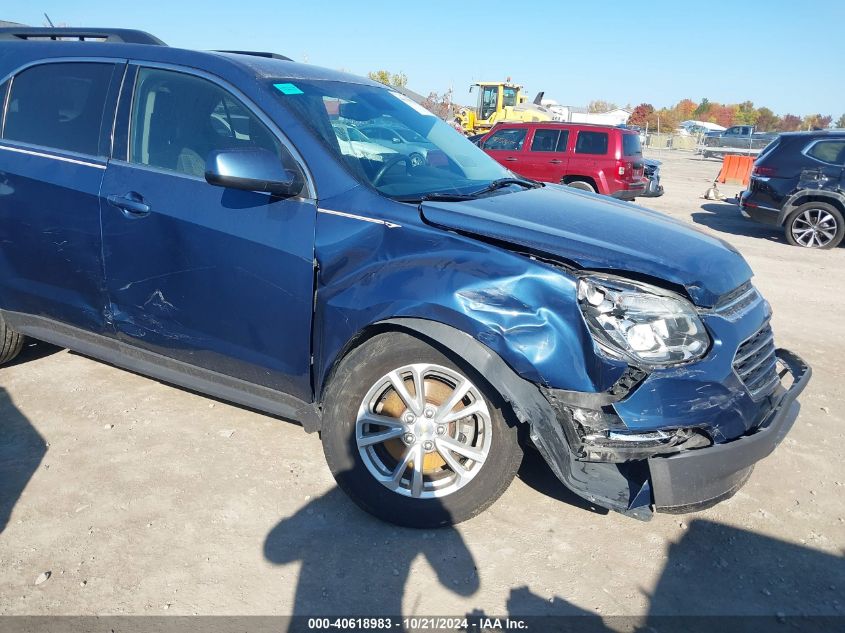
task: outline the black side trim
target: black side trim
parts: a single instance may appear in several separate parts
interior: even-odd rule
[[[109,337],[70,326],[47,318],[12,312],[0,311],[9,326],[21,334],[73,350],[125,369],[224,400],[230,401],[283,418],[301,423],[307,432],[319,431],[321,419],[318,409],[313,405],[281,392],[169,358],[128,344]]]

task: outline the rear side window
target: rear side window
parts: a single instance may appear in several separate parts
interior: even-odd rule
[[[114,65],[107,63],[82,63],[68,62],[34,66],[25,70],[14,78],[8,103],[3,134],[4,139],[97,156],[102,121]]]
[[[532,152],[555,152],[559,136],[559,131],[551,129],[536,129],[530,148]]]
[[[501,129],[493,133],[484,143],[484,149],[495,150],[518,151],[522,149],[527,130],[524,128],[518,128],[514,129]]]
[[[833,164],[841,165],[845,163],[845,139],[841,140],[837,140],[821,141],[816,143],[806,152],[808,156],[820,161]]]
[[[279,142],[261,121],[238,100],[221,87],[207,80],[175,71],[142,68],[138,74],[132,110],[130,148],[130,162],[156,167],[203,178],[207,156],[214,150],[245,148],[264,148],[281,157],[282,149]]]
[[[608,152],[608,132],[580,131],[576,140],[575,153],[578,154],[604,155]]]
[[[635,134],[622,134],[623,144],[623,156],[642,156],[642,151],[639,135]]]
[[[569,136],[569,130],[562,130],[558,139],[556,149],[557,152],[563,152],[567,151],[568,142]]]
[[[770,154],[779,146],[780,142],[780,137],[777,137],[767,145],[765,147],[761,152],[755,162],[759,163],[760,159],[764,158]]]

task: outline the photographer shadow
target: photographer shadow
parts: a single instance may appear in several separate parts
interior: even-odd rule
[[[31,478],[37,470],[47,450],[46,442],[29,421],[16,407],[9,393],[0,386],[0,535],[7,526],[14,508]]]
[[[335,487],[324,495],[311,501],[291,516],[280,521],[267,536],[264,545],[264,556],[269,562],[280,565],[300,562],[300,569],[289,631],[307,630],[306,622],[301,617],[372,617],[381,615],[398,617],[403,614],[403,599],[408,591],[411,565],[421,555],[435,572],[440,584],[459,596],[467,598],[478,591],[480,582],[473,556],[459,532],[451,526],[428,531],[391,526],[359,510],[339,488]],[[422,588],[408,594],[412,600],[422,594]]]

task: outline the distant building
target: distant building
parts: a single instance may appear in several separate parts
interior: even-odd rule
[[[725,131],[725,127],[711,122],[694,120],[688,120],[681,122],[680,126],[690,132],[694,132],[702,130],[705,131]]]
[[[577,123],[583,123],[607,125],[615,126],[625,124],[633,111],[623,108],[616,108],[606,112],[590,112],[587,108],[561,105],[554,101],[543,99],[542,104],[554,113],[559,116],[562,121]]]

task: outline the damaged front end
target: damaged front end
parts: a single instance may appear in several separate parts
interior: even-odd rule
[[[749,283],[712,310],[698,310],[702,324],[712,339],[709,352],[692,362],[637,367],[631,354],[632,363],[609,389],[600,393],[585,393],[542,387],[541,391],[554,413],[554,422],[532,425],[532,439],[559,478],[569,488],[598,505],[647,521],[655,510],[676,513],[706,508],[734,494],[750,475],[755,463],[769,454],[789,431],[798,413],[797,397],[806,385],[812,371],[800,358],[785,350],[775,349],[769,325],[770,309]],[[604,333],[595,334],[597,354],[620,352],[603,348]]]

